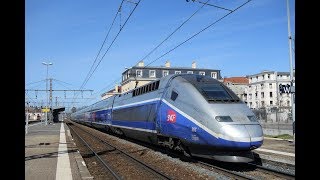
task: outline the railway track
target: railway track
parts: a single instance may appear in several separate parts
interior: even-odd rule
[[[175,156],[181,159],[189,161],[190,163],[194,163],[196,165],[201,166],[210,170],[213,170],[231,178],[240,179],[250,179],[254,180],[267,179],[295,179],[295,174],[290,173],[267,167],[252,163],[239,163],[241,164],[233,163],[228,163],[212,161],[209,163],[201,158],[187,157],[181,154],[178,154],[174,152],[168,151],[167,153],[172,156]]]
[[[163,147],[159,147],[129,138],[123,138],[123,139],[156,151],[161,152],[169,156],[174,158],[178,158],[186,162],[187,162],[193,166],[197,166],[208,170],[209,171],[215,172],[223,176],[228,177],[232,179],[254,179],[252,180],[259,179],[295,179],[295,175],[275,169],[266,167],[251,163],[232,164],[228,163],[224,163],[213,161],[206,161],[201,158],[187,157],[182,154],[168,150],[164,149]]]
[[[84,130],[79,126],[78,126],[73,123],[67,123],[70,129],[75,134],[76,134],[79,139],[90,151],[92,153],[88,153],[84,156],[92,157],[92,156],[96,157],[104,168],[108,173],[104,174],[104,178],[121,179],[172,179],[156,169],[145,163],[137,159],[125,152],[91,133]]]
[[[276,177],[286,179],[295,179],[295,174],[290,174],[292,173],[285,172],[275,169],[259,165],[252,163],[246,163],[250,166],[253,166],[256,170],[266,173],[273,175]]]

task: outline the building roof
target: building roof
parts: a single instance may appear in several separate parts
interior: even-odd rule
[[[230,82],[236,84],[248,84],[249,82],[248,78],[244,77],[231,77],[229,78],[224,78],[223,80],[224,84],[226,82]]]
[[[110,90],[101,94],[101,96],[104,96],[110,93],[113,93],[117,90],[114,88]],[[118,91],[121,91],[121,86],[118,86]]]
[[[131,68],[134,69],[165,69],[169,70],[172,69],[176,69],[191,70],[191,71],[194,70],[202,70],[219,71],[221,70],[214,69],[200,68],[184,67],[178,67],[172,66],[168,67],[162,66],[141,66],[143,67],[139,66],[134,66],[130,68],[131,70]]]
[[[290,72],[284,72],[270,71],[265,70],[261,72],[256,74],[250,75],[245,76],[250,78],[251,77],[259,76],[265,74],[273,74],[277,73],[277,75],[290,75]],[[295,76],[295,74],[293,71],[293,76]]]

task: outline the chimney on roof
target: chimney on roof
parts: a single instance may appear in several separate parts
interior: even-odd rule
[[[118,85],[116,83],[115,87],[115,91],[113,92],[119,92]]]
[[[196,62],[194,60],[192,63],[192,68],[196,68]]]
[[[165,63],[165,67],[170,67],[170,61],[166,61]]]
[[[142,59],[138,64],[139,67],[144,67],[144,63]]]

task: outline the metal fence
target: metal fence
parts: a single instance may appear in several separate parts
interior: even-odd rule
[[[253,111],[257,117],[261,122],[273,122],[288,123],[292,123],[292,118],[291,107],[273,107],[271,108],[267,108],[253,109]]]

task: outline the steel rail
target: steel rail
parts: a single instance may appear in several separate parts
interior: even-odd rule
[[[282,171],[272,168],[267,167],[252,163],[246,163],[249,165],[258,168],[256,169],[261,169],[261,170],[273,173],[275,175],[279,175],[287,177],[295,179],[293,178],[295,178],[295,174],[290,173]]]
[[[132,160],[133,160],[138,163],[144,167],[147,167],[147,170],[151,173],[159,177],[167,179],[173,179],[155,169],[152,167],[137,159],[125,152],[116,147],[109,143],[96,136],[91,133],[86,131],[82,128],[78,126],[77,126],[78,128],[86,133],[90,134],[90,135],[99,140],[103,143],[109,146],[110,146],[116,150],[120,152],[128,157]]]
[[[96,153],[84,139],[72,128],[74,127],[69,126],[70,130],[71,128],[72,130],[79,138],[80,139],[81,139],[84,144],[94,153],[95,157],[99,158],[98,159],[104,166],[116,179],[120,180],[122,179],[116,172],[112,170],[112,168],[108,166],[102,158]]]

